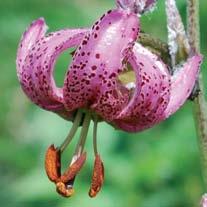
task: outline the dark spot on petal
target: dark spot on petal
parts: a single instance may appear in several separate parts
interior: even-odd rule
[[[93,67],[92,65],[92,70],[96,70],[97,68],[98,67],[94,65]]]

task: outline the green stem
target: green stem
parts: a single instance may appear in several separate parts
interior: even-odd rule
[[[81,111],[80,110],[78,111],[76,116],[72,127],[67,137],[60,147],[61,154],[63,152],[72,140],[76,132],[77,131],[81,121],[83,115]]]
[[[202,158],[203,176],[205,187],[206,190],[207,188],[207,105],[204,94],[204,90],[203,83],[202,75],[201,73],[198,79],[198,87],[200,88],[200,92],[197,98],[195,98],[194,103],[194,118],[196,126],[200,151]],[[200,53],[200,38],[199,17],[199,0],[188,0],[188,35],[191,47],[192,47],[192,53]]]
[[[188,16],[187,14],[188,26],[188,36],[192,52],[195,53],[199,53],[200,51],[200,32],[199,15],[199,0],[188,0],[188,6],[187,10]]]
[[[76,147],[75,154],[73,155],[79,157],[82,153],[84,148],[87,136],[90,124],[91,119],[91,115],[90,112],[87,112],[84,119],[82,128],[79,141]]]

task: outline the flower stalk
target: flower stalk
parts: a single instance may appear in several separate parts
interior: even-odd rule
[[[204,92],[204,88],[202,74],[200,74],[200,75],[197,82],[197,89],[199,89],[199,93],[197,97],[194,100],[194,118],[196,126],[200,151],[202,159],[202,170],[205,187],[205,190],[207,190],[207,103],[205,99]],[[188,35],[190,43],[192,47],[192,49],[191,53],[195,54],[200,52],[200,37],[199,16],[199,0],[189,0],[188,3]]]

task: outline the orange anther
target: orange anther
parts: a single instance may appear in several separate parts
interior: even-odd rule
[[[60,164],[61,166],[60,161],[60,152],[56,147],[55,149],[54,145],[51,145],[48,149],[46,153],[45,160],[45,169],[48,177],[52,182],[56,182],[60,176]]]
[[[96,155],[95,161],[94,163],[94,167],[92,179],[91,187],[89,191],[89,196],[91,197],[95,197],[97,195],[101,188],[103,184],[104,180],[104,168],[103,163],[99,155]]]
[[[70,166],[69,167],[65,172],[60,178],[59,181],[64,182],[62,183],[67,183],[73,179],[75,178],[75,177],[79,172],[83,166],[86,160],[86,153],[82,153],[84,154],[81,154],[79,158]]]
[[[66,197],[71,197],[74,193],[75,192],[73,188],[67,188],[65,184],[61,182],[58,182],[56,185],[56,190],[61,196]]]

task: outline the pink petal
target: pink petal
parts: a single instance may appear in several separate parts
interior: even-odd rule
[[[128,104],[119,115],[115,121],[115,123],[118,127],[131,132],[140,131],[153,126],[160,117],[163,112],[166,108],[169,100],[170,77],[166,67],[162,61],[158,60],[157,56],[154,55],[149,51],[140,45],[136,43],[133,50],[133,56],[129,60],[135,72],[136,76],[136,87],[133,96]]]
[[[32,46],[36,41],[38,39],[44,35],[47,29],[47,27],[43,18],[39,18],[39,19],[31,23],[31,24],[27,30],[23,35],[20,42],[17,54],[17,64],[20,65],[17,69],[18,75],[20,75],[22,71],[22,63],[23,62],[27,55],[28,50],[30,50]]]
[[[16,62],[17,68],[17,74],[20,81],[22,84],[23,79],[22,74],[24,70],[24,62],[29,51],[34,43],[40,38],[44,35],[47,29],[47,26],[46,26],[43,18],[40,18],[32,23],[23,35],[20,42],[18,49]],[[27,87],[23,88],[27,94]]]
[[[171,94],[170,101],[166,109],[162,118],[162,120],[167,118],[172,114],[176,112],[184,103],[190,95],[192,91],[199,73],[200,63],[201,65],[202,59],[202,55],[195,55],[187,60],[187,62],[181,67],[175,73],[171,78],[172,85],[171,86],[170,92]]]
[[[55,111],[61,114],[65,111],[62,98],[62,90],[56,87],[52,74],[55,61],[58,55],[65,50],[70,47],[77,46],[80,41],[81,41],[87,30],[63,30],[50,34],[45,37],[47,27],[43,19],[38,19],[30,26],[23,36],[18,50],[17,59],[17,71],[20,82],[24,91],[31,100],[38,105],[43,108],[48,110]]]
[[[107,120],[112,118],[121,110],[128,100],[128,93],[127,95],[123,92],[118,83],[117,78],[118,73],[122,71],[122,62],[127,54],[131,49],[139,31],[139,24],[137,16],[124,11],[117,10],[113,10],[102,16],[100,20],[95,23],[90,34],[86,36],[75,54],[73,62],[67,75],[67,79],[65,80],[64,97],[66,101],[67,110],[73,110],[80,107],[92,107],[96,112]]]
[[[155,5],[157,1],[158,0],[116,0],[118,7],[123,8],[121,9],[129,10],[133,12],[141,14],[148,11],[152,10]]]
[[[165,65],[146,49],[142,48],[137,44],[134,48],[134,52],[137,56],[138,62],[142,60],[142,55],[145,54],[146,61],[151,59],[162,74],[162,77],[166,77],[160,79],[162,84],[161,89],[157,95],[155,93],[151,98],[151,100],[157,101],[157,106],[148,113],[146,113],[147,106],[145,105],[146,101],[144,98],[141,102],[143,108],[138,108],[139,104],[140,94],[143,93],[146,95],[146,90],[140,89],[139,82],[139,74],[141,77],[141,73],[139,70],[139,65],[133,65],[133,60],[131,63],[136,73],[137,82],[135,91],[134,96],[131,100],[128,105],[120,114],[116,120],[114,120],[115,125],[124,130],[131,132],[140,131],[151,127],[167,118],[178,110],[182,106],[189,96],[194,86],[196,80],[198,76],[200,64],[202,60],[202,55],[197,55],[191,58],[189,58],[182,68],[179,69],[174,75],[170,77],[168,73]],[[139,89],[141,91],[139,94]],[[137,69],[138,71],[138,76],[137,73]],[[159,94],[159,100],[158,97]]]
[[[33,57],[33,63],[32,75],[35,85],[36,91],[38,91],[38,95],[42,101],[46,98],[45,103],[49,101],[48,107],[50,107],[52,101],[59,102],[62,106],[63,100],[63,95],[62,88],[57,88],[54,80],[53,73],[54,67],[56,60],[61,53],[67,49],[75,46],[79,45],[83,38],[87,32],[87,30],[81,29],[66,29],[68,30],[63,30],[53,33],[51,33],[45,37],[40,39],[37,45],[38,46],[34,45],[33,50],[31,53]]]
[[[116,2],[118,7],[122,8],[123,9],[130,9],[130,10],[135,6],[136,2],[136,0],[117,0]]]
[[[204,194],[202,197],[201,203],[201,207],[207,207],[207,194]]]

